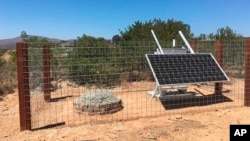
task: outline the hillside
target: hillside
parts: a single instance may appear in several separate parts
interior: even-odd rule
[[[20,37],[16,37],[14,38],[8,39],[4,39],[0,40],[0,48],[7,49],[14,49],[16,45],[17,42],[21,42],[22,40],[22,38]]]
[[[1,39],[0,42],[0,48],[7,49],[15,49],[17,41],[18,42],[22,42],[22,38],[20,37],[14,37],[16,38],[5,39]],[[50,42],[61,42],[61,40],[59,39],[51,38],[40,36],[33,35],[29,35],[29,37],[37,37],[38,39],[42,39],[44,38],[48,40]]]

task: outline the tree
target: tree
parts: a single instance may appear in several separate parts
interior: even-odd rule
[[[173,19],[170,19],[166,21],[164,21],[160,19],[152,19],[154,20],[145,21],[144,23],[140,21],[137,21],[133,24],[127,27],[124,31],[120,31],[120,33],[122,37],[123,40],[128,41],[151,41],[154,39],[153,38],[150,31],[152,28],[157,36],[158,40],[168,42],[174,40],[172,39],[176,39],[177,42],[182,40],[178,34],[178,31],[181,30],[186,37],[187,39],[191,39],[193,36],[192,32],[191,34],[191,29],[190,25],[186,24],[181,21],[177,21]]]
[[[178,42],[182,41],[181,37],[178,35],[178,31],[182,31],[182,32],[185,36],[188,39],[186,40],[191,40],[193,37],[193,33],[191,33],[191,29],[190,25],[186,24],[181,21],[177,21],[173,19],[169,19],[166,24],[166,31],[165,29],[166,35],[165,34],[166,41],[172,41],[174,38]]]
[[[202,33],[196,38],[199,40],[207,40],[207,35],[203,33]]]
[[[78,84],[101,84],[110,85],[114,82],[118,80],[118,76],[119,76],[118,72],[119,70],[116,65],[115,60],[116,62],[116,58],[114,57],[116,52],[116,48],[111,48],[109,47],[110,45],[108,41],[107,41],[103,38],[97,38],[83,34],[83,36],[82,37],[78,37],[76,44],[76,45],[73,49],[73,51],[69,52],[68,58],[70,58],[68,62],[67,61],[69,68],[69,72],[71,77],[70,79]],[[109,76],[108,78],[104,77],[105,75]],[[85,76],[88,75],[87,77]]]
[[[207,35],[202,33],[198,38],[197,36],[197,39],[202,40],[229,40],[240,39],[244,37],[240,34],[237,34],[236,31],[235,31],[231,28],[227,26],[226,27],[222,27],[217,29],[216,34],[212,33],[211,33]]]
[[[26,32],[27,31],[22,31],[21,33],[21,37],[23,40],[24,42],[28,36]]]
[[[112,38],[112,43],[116,46],[118,46],[121,40],[121,37],[117,34],[118,35],[114,35]]]
[[[143,23],[139,21],[136,21],[135,23],[129,26],[124,30],[126,31],[120,31],[120,33],[122,37],[123,40],[128,41],[135,41],[144,40],[148,40],[148,35],[150,35],[150,29],[152,28],[152,24],[151,22],[147,22]]]
[[[243,37],[239,34],[238,34],[229,27],[227,26],[225,27],[219,28],[217,31],[216,36],[215,34],[216,39],[225,39],[229,40],[242,38]]]
[[[203,33],[201,33],[197,38],[198,40],[207,41],[215,40],[216,38],[214,34],[212,33],[211,33],[207,35]]]
[[[212,33],[211,33],[207,36],[208,40],[215,40],[215,35]]]

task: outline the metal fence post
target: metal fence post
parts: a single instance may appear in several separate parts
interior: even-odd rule
[[[43,71],[43,75],[44,91],[44,100],[46,101],[50,101],[51,99],[51,91],[50,76],[50,53],[49,46],[48,44],[44,44],[43,47],[43,69],[44,67]]]
[[[18,85],[19,103],[20,124],[20,131],[27,130],[31,130],[31,117],[30,100],[30,96],[29,79],[28,60],[28,53],[27,44],[25,43],[17,43],[16,46],[17,64],[17,69]]]
[[[191,46],[194,52],[196,52],[197,48],[197,40],[193,40],[191,44]]]
[[[245,63],[244,62],[245,66],[245,79],[244,77],[245,82],[244,85],[245,83],[244,94],[244,106],[250,106],[250,37],[247,37],[245,40],[245,59],[244,57]]]
[[[223,41],[219,40],[218,39],[215,43],[215,57],[219,65],[223,68]],[[223,83],[221,82],[219,83],[215,83],[215,94],[222,94]]]

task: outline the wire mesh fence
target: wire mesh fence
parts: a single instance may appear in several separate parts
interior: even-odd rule
[[[152,73],[146,59],[145,54],[154,54],[157,48],[155,42],[122,42],[115,44],[104,42],[93,43],[89,42],[75,42],[65,47],[61,47],[60,43],[31,43],[27,44],[27,58],[21,61],[28,63],[28,77],[22,79],[28,79],[28,83],[22,85],[29,85],[23,89],[30,92],[25,96],[29,98],[26,103],[30,103],[30,117],[31,129],[37,129],[45,127],[51,127],[58,124],[75,125],[90,123],[97,123],[138,119],[143,117],[170,116],[174,114],[181,114],[193,111],[206,111],[221,108],[240,106],[244,106],[244,46],[245,48],[244,41],[223,41],[223,62],[222,66],[229,77],[231,81],[217,85],[215,83],[197,84],[189,84],[183,92],[173,90],[181,90],[182,86],[178,85],[174,88],[169,88],[161,93],[168,93],[164,96],[158,97],[156,96],[152,98],[152,93],[156,88],[156,84]],[[213,53],[216,57],[216,50],[215,41],[197,41],[196,53]],[[161,43],[163,47],[171,47],[171,44]],[[214,93],[220,86],[221,94]],[[192,98],[185,96],[187,93],[196,96]],[[179,93],[185,93],[182,95],[176,97]]]

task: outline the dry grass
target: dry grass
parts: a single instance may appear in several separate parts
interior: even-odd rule
[[[14,93],[14,89],[16,88],[16,82],[15,82],[11,80],[12,81],[5,82],[1,82],[0,85],[0,95],[8,94],[13,93]]]
[[[17,87],[17,84],[16,71],[13,70],[13,66],[16,64],[14,64],[9,61],[10,59],[10,55],[8,51],[1,57],[0,58],[1,60],[2,58],[2,62],[0,66],[0,96],[2,96],[8,94],[13,93],[15,88]]]
[[[11,65],[7,64],[6,64],[1,67],[0,78],[0,95],[9,94],[9,93],[13,93],[15,88],[17,87],[17,79],[15,74],[13,74]]]

